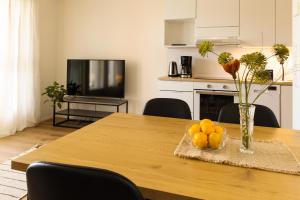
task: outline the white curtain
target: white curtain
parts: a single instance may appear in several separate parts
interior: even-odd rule
[[[40,98],[38,60],[37,18],[37,4],[36,0],[0,0],[0,137],[10,135],[27,127],[33,126],[38,123],[39,117]]]

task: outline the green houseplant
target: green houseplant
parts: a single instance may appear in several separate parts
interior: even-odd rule
[[[239,101],[240,121],[241,142],[241,146],[240,151],[247,153],[253,153],[252,144],[252,139],[255,108],[254,104],[257,100],[274,82],[273,80],[269,80],[268,73],[266,70],[266,66],[270,58],[275,56],[279,62],[282,68],[282,74],[276,81],[277,81],[282,77],[284,77],[284,65],[289,56],[289,49],[285,45],[281,44],[275,44],[272,49],[274,54],[267,58],[263,53],[259,52],[255,52],[243,55],[242,55],[240,59],[234,58],[232,54],[228,52],[223,52],[219,54],[214,51],[214,44],[209,41],[204,41],[198,45],[198,49],[201,56],[205,57],[208,53],[212,53],[218,57],[218,63],[222,66],[224,70],[232,76],[235,85],[238,92]],[[253,84],[264,84],[267,86],[262,90],[255,96],[254,95],[254,100],[250,102],[251,89],[253,86]]]
[[[45,92],[41,94],[44,95],[48,95],[46,96],[50,98],[46,100],[45,101],[44,103],[48,102],[50,100],[52,103],[53,101],[53,106],[57,106],[56,105],[60,108],[62,107],[63,97],[67,94],[67,90],[64,87],[64,85],[62,85],[55,81],[52,85],[49,85],[49,86],[45,88]]]

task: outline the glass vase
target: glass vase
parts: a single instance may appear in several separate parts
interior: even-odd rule
[[[250,104],[241,104],[243,105],[239,105],[240,119],[240,125],[241,141],[240,152],[244,153],[253,154],[252,139],[253,135],[254,119],[255,110],[255,106]]]

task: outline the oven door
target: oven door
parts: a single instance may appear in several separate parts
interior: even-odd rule
[[[194,120],[199,120],[207,118],[216,121],[218,120],[218,116],[221,109],[224,105],[232,103],[238,103],[238,92],[236,91],[232,91],[212,90],[194,90]]]

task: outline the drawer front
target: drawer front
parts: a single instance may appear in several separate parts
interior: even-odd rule
[[[267,106],[269,108],[273,111],[279,123],[280,124],[281,124],[280,111],[280,96],[281,90],[280,86],[271,86],[270,89],[265,91],[258,99],[255,103],[256,104]],[[251,102],[255,99],[257,95],[259,95],[264,88],[266,88],[266,86],[264,85],[253,85],[255,86],[251,89],[250,102]]]
[[[174,91],[179,91],[192,92],[193,90],[193,82],[188,82],[172,81],[159,81],[159,90]]]
[[[194,86],[195,91],[196,89],[211,90],[217,90],[232,91],[236,91],[236,86],[234,84],[228,83],[219,83],[203,82],[196,82],[195,81]]]
[[[270,89],[267,89],[264,93],[264,94],[269,95],[280,95],[281,89],[279,85],[273,85],[268,88]],[[254,93],[252,94],[258,94],[268,86],[264,85],[260,85],[256,84],[252,86],[251,91],[252,92]]]
[[[159,97],[162,98],[170,98],[179,99],[185,101],[189,106],[191,112],[193,112],[193,92],[188,92],[172,91],[161,91],[163,90],[159,91]]]

